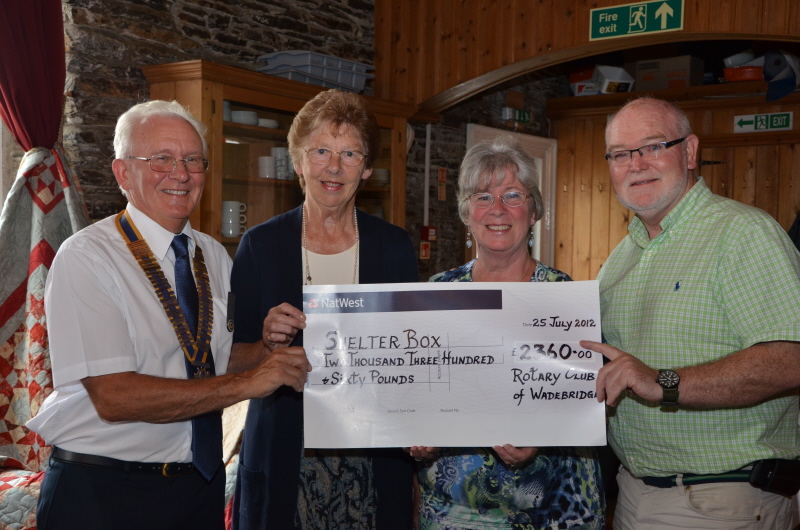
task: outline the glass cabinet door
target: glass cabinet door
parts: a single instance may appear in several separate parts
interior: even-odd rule
[[[246,230],[300,205],[304,198],[288,150],[287,135],[295,113],[254,106],[239,102],[225,100],[221,144],[222,172],[221,241],[233,258],[242,235]],[[391,221],[391,129],[382,129],[382,148],[371,175],[357,195],[356,206],[364,212]]]
[[[303,196],[288,152],[287,135],[294,113],[262,108],[233,101],[225,100],[221,144],[222,162],[222,242],[233,257],[243,232],[301,204]],[[232,202],[241,203],[237,208],[231,208]]]

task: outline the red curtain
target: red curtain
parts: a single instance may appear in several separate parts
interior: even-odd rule
[[[53,148],[58,138],[62,114],[63,95],[66,75],[65,58],[65,46],[61,0],[1,0],[0,5],[0,117],[23,149],[28,151],[35,147]]]

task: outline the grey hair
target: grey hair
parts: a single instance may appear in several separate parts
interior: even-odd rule
[[[535,159],[524,151],[519,141],[510,135],[500,135],[493,140],[476,144],[466,153],[459,170],[458,189],[457,198],[460,218],[467,225],[469,220],[469,196],[498,184],[505,178],[507,169],[514,171],[519,181],[531,197],[531,210],[537,220],[541,218],[544,210],[543,201],[539,188],[539,179]]]
[[[611,125],[614,120],[621,112],[629,107],[637,107],[643,105],[652,105],[667,114],[672,116],[674,120],[679,138],[684,138],[692,133],[690,121],[684,110],[672,103],[665,100],[648,96],[643,96],[631,100],[626,103],[619,109],[608,117],[605,133],[606,137],[606,145],[608,145],[608,132]]]
[[[147,102],[136,104],[119,117],[116,124],[113,143],[115,152],[115,158],[120,159],[130,156],[134,156],[132,137],[137,127],[144,125],[153,117],[158,116],[183,118],[195,129],[200,137],[204,156],[207,152],[207,144],[205,137],[207,127],[193,116],[189,110],[176,101],[152,100]],[[120,186],[121,193],[127,198],[127,192]]]
[[[204,137],[207,129],[205,125],[194,117],[188,109],[176,101],[153,100],[135,105],[129,109],[118,118],[114,135],[114,143],[115,157],[119,159],[134,155],[132,145],[132,137],[136,128],[147,123],[153,116],[173,116],[185,119],[198,133],[201,139],[204,156],[207,152],[207,143]]]

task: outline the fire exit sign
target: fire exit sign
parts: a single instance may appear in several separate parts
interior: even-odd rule
[[[793,130],[793,112],[780,112],[776,113],[734,116],[734,133],[775,131],[784,130]]]
[[[590,40],[594,40],[682,30],[683,22],[684,4],[683,0],[656,0],[610,7],[592,9],[590,15]]]

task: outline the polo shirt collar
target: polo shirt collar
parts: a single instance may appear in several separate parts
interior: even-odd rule
[[[128,203],[126,207],[126,211],[159,262],[163,262],[166,257],[175,234],[165,229],[138,209],[133,204]],[[194,233],[188,220],[182,231],[189,237],[189,253],[193,258],[195,248]]]
[[[681,224],[687,219],[691,218],[711,197],[712,193],[704,181],[703,177],[697,177],[696,183],[681,200],[662,220],[660,224],[663,233],[667,233]],[[639,247],[644,248],[650,243],[650,238],[647,229],[637,214],[629,225],[628,230],[631,238]]]

